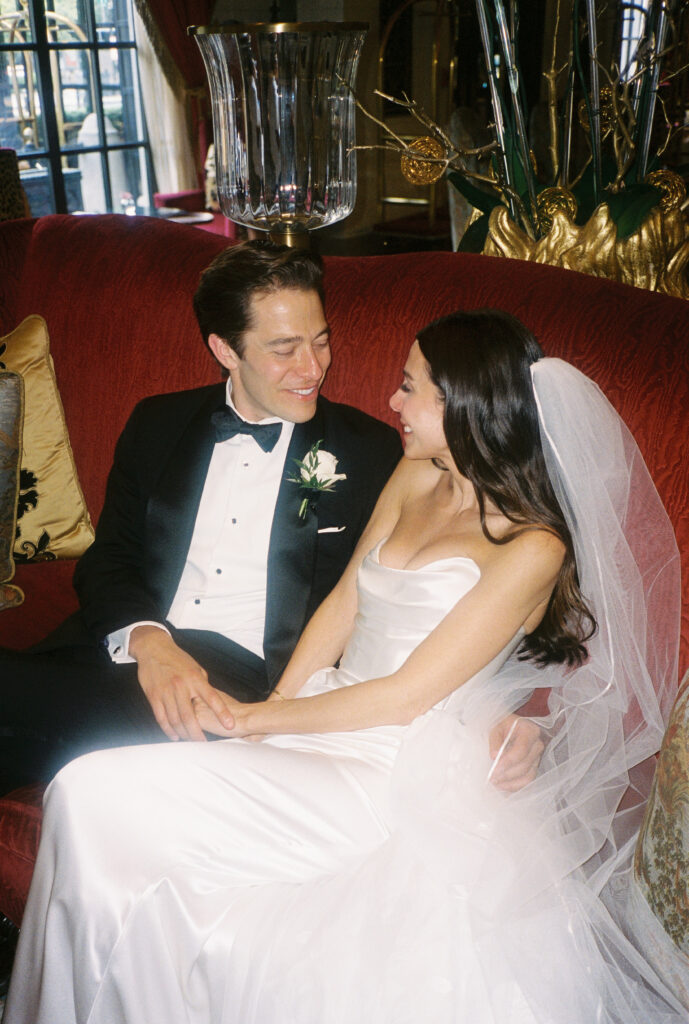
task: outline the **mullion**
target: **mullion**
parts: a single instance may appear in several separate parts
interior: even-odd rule
[[[94,48],[93,53],[94,77],[94,90],[95,94],[93,98],[100,137],[102,143],[101,158],[102,177],[104,192],[105,204],[108,209],[113,209],[112,192],[109,163],[107,157],[107,135],[105,127],[105,118],[103,106],[103,90],[101,78],[101,67],[98,52]],[[88,11],[87,16],[90,20],[91,35],[96,39],[94,27],[96,19],[92,0],[86,0],[85,7]]]
[[[47,41],[45,45],[48,50],[56,49],[75,50],[100,50],[123,49],[136,50],[136,42],[123,41],[110,43],[100,43],[90,44],[87,42],[51,42]],[[36,41],[28,41],[21,43],[17,43],[1,42],[0,47],[3,51],[24,51],[35,50],[38,45]]]
[[[50,49],[101,51],[105,51],[113,49],[127,49],[136,50],[136,44],[131,42],[103,43],[97,43],[91,44],[87,42],[80,41],[74,42],[67,42],[55,41],[47,44]],[[8,44],[8,49],[10,45],[17,46],[17,44]],[[22,49],[27,47],[18,47]]]
[[[40,93],[46,140],[48,148],[47,158],[50,165],[53,195],[56,209],[67,209],[67,198],[61,163],[60,143],[55,108],[55,101],[50,63],[50,54],[47,41],[47,25],[42,0],[31,5],[40,88]]]
[[[63,147],[61,151],[62,155],[80,155],[106,152],[107,154],[121,150],[127,150],[127,151],[144,148],[145,144],[143,140],[129,142],[119,142],[115,144],[109,145],[81,146],[77,147]]]
[[[93,4],[93,0],[83,0],[81,5],[85,15],[85,26],[87,34],[95,45],[97,42],[96,19]]]

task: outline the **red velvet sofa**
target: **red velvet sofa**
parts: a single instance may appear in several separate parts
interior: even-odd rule
[[[500,306],[530,325],[548,354],[566,357],[599,383],[636,435],[677,532],[684,566],[681,673],[689,666],[689,303],[572,272],[529,263],[446,252],[406,255],[326,259],[326,307],[333,334],[334,360],[323,392],[330,397],[354,404],[390,422],[395,422],[386,400],[397,386],[405,356],[418,328],[436,316],[460,307]],[[48,323],[55,368],[80,479],[92,518],[98,518],[115,441],[136,401],[151,393],[188,388],[218,380],[219,370],[202,344],[190,303],[201,270],[228,241],[221,237],[163,221],[115,216],[76,217],[54,216],[32,221],[13,221],[0,225],[0,334],[5,335],[30,313],[41,314]],[[0,645],[21,648],[40,639],[76,607],[69,561],[20,566],[15,580],[27,593],[23,606],[0,613]],[[19,924],[29,881],[40,824],[40,793],[35,789],[14,794],[0,802],[0,911]]]

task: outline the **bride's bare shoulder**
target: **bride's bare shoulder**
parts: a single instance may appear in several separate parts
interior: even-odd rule
[[[380,497],[366,531],[365,542],[369,543],[370,537],[378,538],[389,535],[405,509],[409,503],[429,492],[437,482],[440,471],[430,461],[420,460],[410,460],[403,458],[397,466]]]

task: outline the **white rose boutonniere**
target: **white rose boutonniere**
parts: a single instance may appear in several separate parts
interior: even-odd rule
[[[346,474],[336,473],[338,461],[332,454],[320,448],[322,440],[315,443],[302,460],[293,459],[300,475],[293,477],[288,477],[288,481],[296,483],[304,492],[318,493],[325,491],[332,491],[338,481],[347,479]],[[301,503],[298,516],[302,519],[306,517],[309,499],[306,493]]]

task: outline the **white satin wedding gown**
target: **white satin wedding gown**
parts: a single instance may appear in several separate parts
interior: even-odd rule
[[[23,926],[4,1024],[420,1024],[552,1024],[614,1019],[599,1014],[594,946],[584,904],[574,893],[534,901],[526,913],[501,920],[494,910],[509,885],[511,851],[526,823],[512,816],[509,835],[494,838],[489,810],[509,806],[509,798],[491,786],[487,736],[461,722],[467,695],[480,690],[518,643],[518,636],[493,664],[410,727],[377,727],[353,733],[269,737],[259,744],[233,740],[104,751],[82,757],[62,770],[48,790],[42,842]],[[303,689],[303,696],[393,672],[480,576],[477,565],[464,557],[442,560],[410,572],[381,565],[377,548],[365,559],[359,574],[359,614],[340,668],[318,672]],[[490,862],[498,874],[488,893],[475,881]],[[449,798],[444,784],[449,776],[460,780]]]

